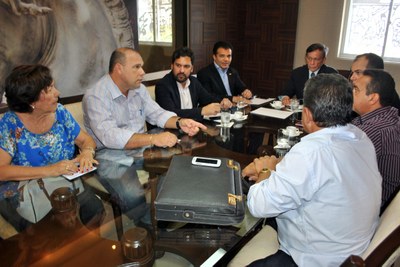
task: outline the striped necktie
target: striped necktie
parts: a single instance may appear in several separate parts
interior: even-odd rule
[[[315,73],[313,71],[310,76],[311,78],[315,77]]]

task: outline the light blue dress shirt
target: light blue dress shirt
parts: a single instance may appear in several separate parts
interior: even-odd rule
[[[134,133],[142,133],[146,131],[145,122],[147,121],[151,124],[163,128],[168,119],[177,114],[164,110],[151,98],[145,86],[142,83],[139,88],[129,90],[128,96],[123,95],[116,84],[114,83],[109,74],[106,74],[91,88],[87,90],[82,101],[84,116],[84,123],[88,132],[95,140],[98,148],[104,147],[118,149],[123,149],[126,144]]]
[[[226,91],[228,96],[232,96],[232,95],[229,83],[228,75],[227,73],[228,69],[223,70],[221,67],[214,62],[214,64],[222,80]]]
[[[348,126],[326,128],[310,134],[302,138],[300,143],[296,144],[276,167],[276,171],[272,171],[270,178],[251,186],[248,195],[248,206],[252,214],[257,217],[272,217],[276,216],[280,249],[289,254],[299,266],[339,266],[350,254],[361,255],[366,249],[374,233],[378,223],[381,198],[381,187],[382,179],[378,169],[373,145],[364,132],[349,124]]]

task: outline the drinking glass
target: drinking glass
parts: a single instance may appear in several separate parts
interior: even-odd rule
[[[291,119],[294,124],[297,118],[297,114],[298,110],[300,103],[299,105],[299,100],[295,99],[291,99],[290,102],[290,106],[292,113],[293,111],[292,117]]]
[[[237,104],[237,111],[243,112],[242,113],[244,116],[245,114],[245,108],[247,105],[247,104],[244,100],[240,100]]]
[[[286,133],[286,130],[284,129],[278,129],[277,139],[277,143],[279,147],[286,148],[290,147],[289,142],[289,137]]]
[[[275,150],[276,152],[278,157],[282,157],[288,152],[290,148],[290,143],[289,145],[290,139],[291,138],[287,135],[286,130],[287,129],[278,129],[277,140],[277,146],[275,146]]]
[[[221,112],[221,126],[224,127],[228,127],[230,122],[231,116],[230,110],[228,109],[222,109]]]

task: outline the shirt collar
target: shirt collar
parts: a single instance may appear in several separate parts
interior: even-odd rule
[[[186,82],[186,86],[184,88],[180,82],[176,81],[178,88],[179,89],[184,89],[189,88],[191,82],[189,78],[188,78]]]
[[[319,69],[315,71],[310,71],[309,69],[309,76],[311,76],[311,73],[314,73],[316,76],[320,70],[320,67]]]
[[[222,69],[219,65],[215,63],[215,62],[214,60],[214,64],[219,73],[224,74],[226,74],[229,68],[225,69]]]

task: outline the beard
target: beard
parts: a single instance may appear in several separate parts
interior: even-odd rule
[[[187,81],[189,77],[187,76],[183,73],[178,73],[180,74],[174,75],[175,80],[181,83],[182,83]]]

